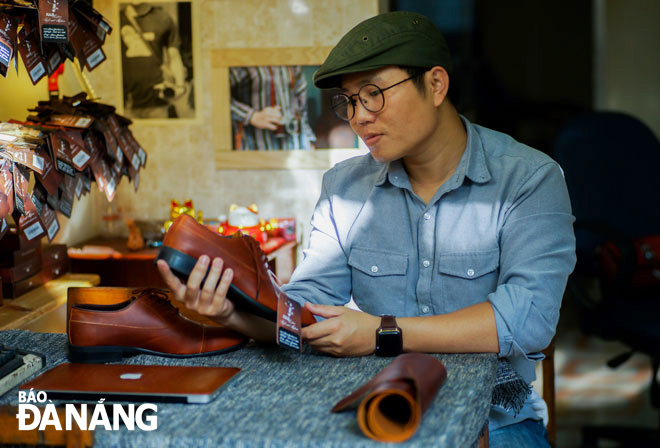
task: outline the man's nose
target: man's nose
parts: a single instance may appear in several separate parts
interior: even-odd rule
[[[370,111],[365,108],[361,101],[357,100],[355,106],[355,111],[353,119],[357,124],[361,124],[368,123],[373,121],[375,117],[375,113]]]

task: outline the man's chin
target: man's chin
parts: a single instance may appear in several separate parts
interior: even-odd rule
[[[393,161],[399,158],[399,157],[392,156],[388,156],[388,155],[381,151],[373,150],[370,149],[370,153],[373,159],[378,162],[381,163],[388,163]]]

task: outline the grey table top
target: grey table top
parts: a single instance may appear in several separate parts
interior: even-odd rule
[[[353,411],[334,414],[329,411],[335,403],[371,378],[392,360],[374,357],[332,358],[307,350],[302,354],[276,347],[250,344],[240,350],[219,356],[179,359],[142,355],[125,359],[125,364],[214,366],[241,367],[241,373],[215,396],[209,404],[193,404],[158,403],[157,419],[159,427],[154,431],[128,430],[122,426],[118,431],[95,430],[95,446],[146,446],[309,447],[351,447],[384,446],[362,435]],[[497,366],[495,354],[448,354],[436,356],[445,364],[448,373],[447,380],[425,415],[417,432],[409,441],[396,446],[466,447],[475,445],[479,432],[487,421]],[[10,330],[0,332],[0,343],[6,346],[38,351],[46,355],[49,368],[66,361],[67,335]],[[0,397],[0,404],[18,405],[18,395],[15,389]]]

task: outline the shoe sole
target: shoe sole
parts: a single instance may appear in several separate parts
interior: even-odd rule
[[[155,262],[160,259],[165,260],[173,273],[185,283],[197,262],[197,258],[191,256],[168,246],[162,246],[156,258]],[[276,323],[277,312],[256,301],[242,291],[233,284],[231,284],[227,293],[227,297],[231,300],[237,309],[266,319]],[[210,269],[210,266],[202,281],[203,284]]]
[[[167,357],[172,358],[187,358],[218,355],[223,354],[237,350],[248,344],[247,338],[245,341],[228,348],[211,352],[190,354],[174,354],[164,353],[137,347],[113,346],[77,346],[72,344],[68,344],[68,358],[71,362],[82,363],[102,363],[107,362],[120,361],[124,358],[142,354]]]

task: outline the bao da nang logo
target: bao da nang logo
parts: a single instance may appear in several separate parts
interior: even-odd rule
[[[111,413],[112,417],[112,425],[108,411],[108,406],[103,403],[105,399],[101,399],[95,404],[66,404],[64,414],[65,422],[61,422],[55,406],[47,397],[46,392],[31,390],[27,391],[19,391],[19,401],[17,418],[19,422],[19,430],[28,430],[37,429],[42,430],[51,425],[57,430],[71,430],[74,424],[82,430],[93,430],[98,427],[102,427],[108,430],[119,430],[120,420],[128,430],[134,430],[136,425],[139,430],[150,431],[157,429],[157,415],[151,415],[150,411],[157,412],[157,405],[148,403],[142,404],[137,407],[133,404],[124,405],[116,403],[112,405]],[[42,404],[48,402],[43,409],[32,403],[38,403]]]

